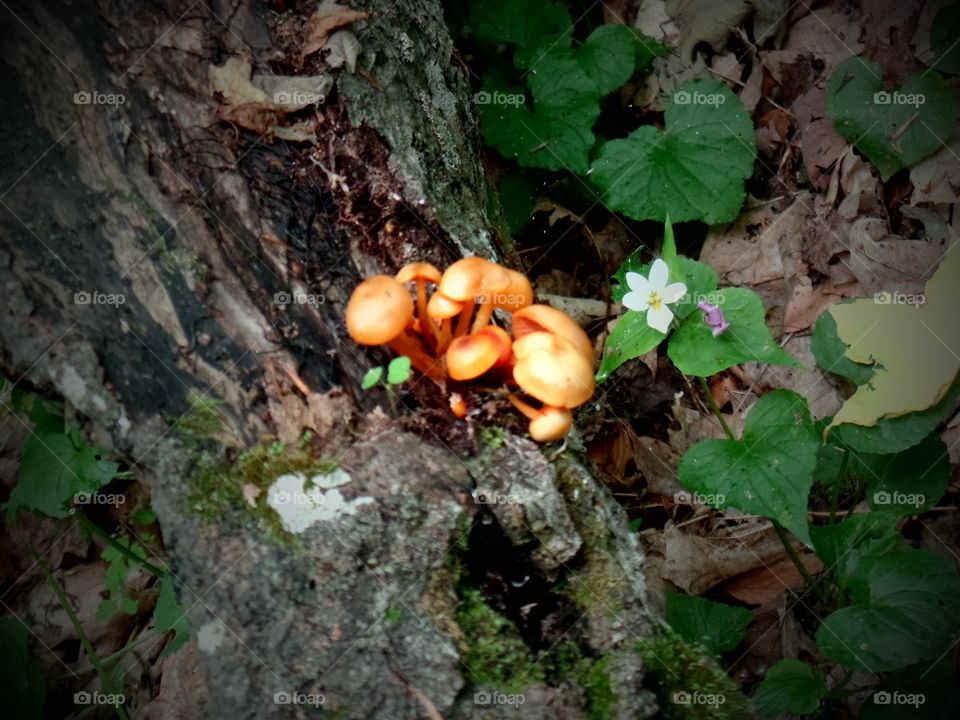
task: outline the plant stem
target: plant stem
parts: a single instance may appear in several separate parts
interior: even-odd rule
[[[836,522],[836,513],[839,501],[841,486],[846,477],[846,473],[849,457],[849,450],[844,448],[840,469],[834,483],[831,493],[831,500],[829,521],[830,525]]]
[[[853,676],[853,670],[847,670],[844,676],[828,693],[828,697],[842,698],[850,693],[845,690],[847,684],[849,683]]]
[[[718,420],[724,432],[729,439],[736,440],[736,437],[725,420],[716,402],[704,377],[699,376],[698,379],[711,411]]]
[[[775,520],[771,519],[771,522],[778,537],[783,545],[788,556],[808,587],[816,592],[819,598],[826,603],[826,598],[824,593],[821,588],[817,586],[816,582],[803,564],[791,542],[783,526]]]
[[[118,650],[100,659],[101,664],[106,668],[119,661],[129,652],[139,646],[149,641],[156,642],[164,633],[148,632],[144,632],[137,638],[130,641]],[[90,666],[76,667],[72,672],[73,675],[82,674],[95,670],[91,664]],[[69,675],[56,676],[56,680],[65,680],[69,679]]]
[[[398,418],[396,396],[390,383],[383,381],[383,385],[386,391],[388,398],[391,418]]]
[[[66,595],[62,587],[50,570],[35,547],[31,546],[32,553],[37,561],[39,567],[57,596],[59,601],[67,614],[98,676],[105,691],[109,694],[120,694],[113,692],[113,683],[100,661],[92,645]],[[122,704],[117,704],[114,708],[120,720],[129,720]]]
[[[165,571],[157,567],[144,558],[139,556],[127,547],[120,543],[107,532],[101,528],[88,517],[84,511],[78,508],[75,515],[83,527],[92,533],[97,535],[112,547],[125,556],[156,576],[161,578],[166,575]]]

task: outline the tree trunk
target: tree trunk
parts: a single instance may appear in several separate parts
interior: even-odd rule
[[[211,69],[245,57],[264,88],[278,77],[329,75],[321,53],[299,57],[311,3],[78,2],[72,4],[12,2],[0,12],[3,91],[0,184],[0,371],[23,387],[64,398],[90,438],[125,459],[149,488],[206,674],[210,717],[291,717],[275,693],[323,694],[323,708],[360,718],[472,717],[491,709],[474,703],[473,692],[498,690],[460,661],[471,639],[457,619],[458,589],[465,563],[488,563],[487,576],[508,576],[506,566],[523,569],[547,599],[523,634],[533,649],[571,640],[590,656],[610,654],[617,717],[638,717],[653,710],[632,645],[651,630],[644,599],[641,552],[614,500],[569,451],[549,462],[533,444],[513,435],[483,433],[475,422],[454,422],[441,389],[420,378],[409,392],[417,409],[396,420],[372,408],[385,398],[358,390],[363,373],[386,356],[352,344],[341,321],[346,300],[360,277],[422,259],[443,267],[467,252],[504,258],[488,228],[484,185],[467,79],[456,61],[437,0],[362,0],[350,4],[370,17],[350,28],[362,45],[354,72],[334,71],[335,89],[316,107],[288,113],[270,103],[244,107],[212,90]],[[217,415],[219,441],[236,453],[269,435],[291,444],[309,428],[316,448],[338,465],[340,488],[328,487],[326,515],[287,544],[277,538],[278,519],[232,505],[210,519],[190,438],[202,413]],[[526,691],[526,717],[581,717],[588,701],[574,683],[536,683]],[[579,581],[592,600],[574,602],[555,588]],[[477,494],[512,496],[512,504],[476,505]],[[507,556],[490,559],[476,543],[493,539]],[[497,601],[508,616],[521,595],[508,589]],[[284,303],[281,293],[292,293],[311,302]]]

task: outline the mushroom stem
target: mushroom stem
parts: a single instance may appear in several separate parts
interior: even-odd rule
[[[416,279],[417,301],[416,305],[417,309],[417,317],[420,323],[420,330],[431,349],[436,345],[436,337],[433,324],[427,314],[427,300],[425,283],[425,279],[418,276]]]
[[[565,436],[572,426],[572,415],[570,409],[545,405],[540,410],[536,410],[513,394],[509,394],[508,398],[514,406],[530,419],[528,430],[532,438],[538,442],[553,442],[559,440]]]
[[[476,315],[471,330],[472,334],[489,324],[491,318],[494,310],[494,305],[490,297],[484,295]]]
[[[420,344],[419,340],[405,331],[391,340],[386,344],[399,355],[404,355],[410,358],[412,366],[438,383],[445,381],[445,375],[438,359],[433,358],[426,354]]]
[[[459,337],[466,334],[471,316],[473,312],[474,306],[472,302],[466,302],[458,318],[453,335],[455,337]]]
[[[542,411],[538,410],[519,398],[518,396],[513,393],[508,393],[507,398],[514,406],[517,409],[529,419],[533,420],[538,418],[542,415]]]
[[[436,353],[438,357],[444,353],[448,347],[452,339],[451,332],[451,327],[452,321],[449,319],[443,319],[438,321],[439,323],[439,328],[437,331],[437,344]]]

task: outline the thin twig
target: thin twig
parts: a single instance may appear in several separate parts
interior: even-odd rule
[[[67,614],[98,676],[105,691],[109,694],[114,694],[112,681],[100,661],[91,643],[67,597],[61,585],[54,576],[35,547],[31,545],[31,550],[37,562],[38,566],[57,596],[59,601]],[[121,703],[113,706],[120,720],[128,720],[128,717]]]

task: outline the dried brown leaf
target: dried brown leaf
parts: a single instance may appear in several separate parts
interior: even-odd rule
[[[324,48],[334,31],[338,29],[369,18],[369,13],[355,10],[330,0],[325,0],[308,21],[304,39],[301,48],[301,57],[304,58]]]

